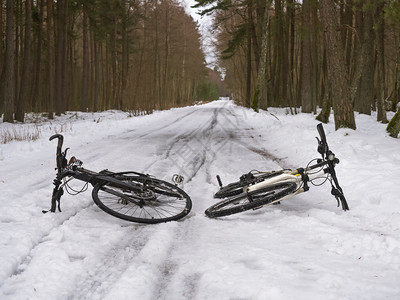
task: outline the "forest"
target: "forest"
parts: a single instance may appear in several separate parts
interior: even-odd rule
[[[113,109],[142,112],[192,104],[199,100],[211,100],[217,98],[215,85],[210,83],[198,25],[175,0],[36,0],[3,0],[0,9],[0,51],[0,110],[4,122],[24,121],[25,112],[47,112],[49,119],[68,110],[95,111]],[[222,73],[231,98],[238,104],[258,110],[270,107],[287,107],[291,115],[299,112],[314,113],[320,121],[327,122],[332,112],[336,129],[344,127],[356,129],[354,113],[370,114],[376,110],[377,122],[388,123],[388,112],[396,112],[387,127],[392,137],[397,137],[400,130],[400,69],[400,0],[196,0],[195,6],[201,15],[212,15],[213,27],[209,30],[214,34],[218,69]]]
[[[99,111],[110,109],[119,109],[136,113],[148,113],[155,109],[166,109],[171,107],[192,104],[197,98],[198,91],[206,83],[207,72],[201,47],[201,38],[196,24],[190,16],[186,14],[183,7],[170,0],[154,1],[120,0],[17,0],[2,1],[0,14],[1,56],[0,111],[4,113],[4,122],[23,121],[25,112],[47,112],[49,119],[68,110]]]
[[[256,110],[271,107],[288,107],[293,115],[299,111],[317,114],[317,108],[322,108],[317,118],[326,123],[333,107],[336,128],[346,127],[355,129],[354,111],[370,115],[372,111],[377,111],[377,121],[387,123],[387,111],[397,111],[399,106],[400,90],[399,79],[400,39],[400,0],[305,0],[301,1],[289,0],[245,0],[241,1],[211,0],[197,0],[196,8],[201,9],[201,14],[214,14],[214,29],[217,35],[216,46],[220,54],[219,66],[225,70],[225,82],[232,93],[232,98],[243,105],[252,107]],[[398,135],[400,128],[399,111],[388,126],[388,130],[393,137]]]

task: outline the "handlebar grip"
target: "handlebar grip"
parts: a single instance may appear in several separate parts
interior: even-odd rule
[[[60,138],[63,139],[63,136],[60,134],[55,134],[49,138],[50,141],[56,138]]]
[[[49,139],[50,141],[56,138],[58,138],[57,153],[59,156],[61,153],[61,151],[63,143],[63,136],[60,134],[56,134],[52,136]]]
[[[320,123],[317,125],[317,129],[321,138],[321,140],[325,145],[327,142],[326,137],[323,127],[322,123]]]

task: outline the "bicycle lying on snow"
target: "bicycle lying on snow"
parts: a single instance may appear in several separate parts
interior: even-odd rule
[[[217,175],[220,190],[213,196],[216,198],[223,198],[225,199],[208,208],[204,213],[211,218],[225,216],[241,212],[252,209],[254,210],[267,205],[278,203],[283,200],[290,198],[298,194],[309,190],[309,183],[317,186],[322,184],[329,180],[332,186],[331,193],[345,212],[349,207],[338,181],[335,170],[335,166],[339,163],[339,160],[332,151],[330,151],[327,143],[326,136],[322,124],[316,126],[320,136],[318,140],[318,152],[322,155],[322,159],[314,159],[308,164],[306,168],[299,168],[295,170],[285,170],[266,172],[252,171],[241,176],[239,181],[223,186],[220,177]],[[314,179],[324,178],[323,183],[317,184],[313,183]]]
[[[89,183],[93,186],[92,197],[97,206],[107,213],[119,218],[129,221],[141,223],[150,223],[152,224],[177,220],[185,216],[190,212],[192,205],[190,197],[181,189],[176,185],[183,182],[183,177],[175,174],[173,178],[175,185],[162,180],[157,179],[149,175],[132,171],[122,172],[113,172],[106,170],[98,172],[91,171],[82,167],[83,162],[72,156],[68,163],[66,158],[68,147],[62,152],[63,136],[60,134],[56,134],[50,137],[50,141],[57,138],[58,142],[56,154],[57,172],[56,178],[53,183],[55,186],[53,190],[51,208],[43,213],[50,211],[55,213],[57,205],[60,212],[60,199],[64,192],[64,186],[68,193],[75,195],[86,190]],[[75,191],[67,184],[74,178],[86,182],[81,191]]]

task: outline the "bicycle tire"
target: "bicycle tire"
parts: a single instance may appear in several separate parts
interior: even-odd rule
[[[205,212],[206,215],[211,218],[220,217],[234,214],[246,211],[251,209],[255,209],[263,206],[272,204],[282,200],[282,198],[295,192],[297,188],[297,184],[294,182],[284,182],[282,183],[277,183],[272,185],[256,191],[250,194],[243,192],[241,194],[229,197],[209,207]]]
[[[92,192],[92,198],[98,207],[107,213],[118,218],[133,222],[141,223],[152,224],[174,221],[182,218],[188,214],[193,206],[190,197],[181,189],[175,185],[162,180],[149,177],[122,176],[119,180],[123,182],[128,182],[134,186],[131,188],[123,187],[119,187],[115,184],[107,182],[102,182],[95,185]],[[130,195],[141,198],[141,206],[129,201],[125,200]],[[124,199],[117,195],[124,195]],[[138,192],[139,188],[143,191]],[[107,192],[112,191],[113,193]]]
[[[237,195],[243,193],[243,188],[246,186],[254,184],[258,182],[260,182],[268,178],[279,175],[283,173],[283,171],[273,171],[275,172],[263,173],[260,175],[254,175],[250,173],[243,175],[240,181],[234,182],[220,188],[221,189],[214,194],[214,198],[216,198],[220,199],[229,197]],[[251,174],[251,178],[247,175]]]
[[[214,194],[214,198],[220,199],[237,195],[243,193],[243,188],[249,184],[239,181],[237,182],[231,183],[226,186],[221,187],[219,191],[218,191]]]

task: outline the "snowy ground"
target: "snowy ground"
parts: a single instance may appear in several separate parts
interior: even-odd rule
[[[69,114],[51,122],[19,125],[17,131],[35,131],[40,133],[40,138],[33,142],[13,142],[0,145],[0,299],[309,299],[400,299],[400,139],[389,138],[383,125],[376,122],[374,116],[356,115],[358,131],[344,130],[335,131],[333,122],[324,126],[329,144],[341,161],[337,168],[338,177],[349,203],[350,211],[344,213],[330,194],[330,186],[311,187],[310,191],[274,206],[218,219],[208,219],[203,211],[215,202],[212,194],[218,190],[215,175],[219,174],[224,183],[237,180],[240,175],[252,169],[267,170],[304,166],[313,158],[318,157],[316,150],[317,122],[311,114],[287,115],[284,109],[275,109],[257,114],[227,101],[217,101],[208,104],[170,110],[139,117],[128,117],[125,113],[113,111],[102,113]],[[108,215],[95,206],[88,191],[77,196],[63,195],[61,206],[63,212],[43,215],[41,210],[49,208],[54,175],[56,141],[48,141],[49,135],[61,131],[65,138],[64,145],[71,148],[69,153],[82,160],[85,167],[97,171],[107,168],[114,171],[135,170],[169,180],[174,173],[181,173],[187,179],[183,187],[193,200],[192,212],[182,221],[153,225],[142,225],[126,222]],[[11,125],[0,122],[0,134],[9,131]],[[81,187],[83,183],[76,181],[76,187]]]

